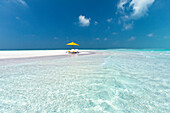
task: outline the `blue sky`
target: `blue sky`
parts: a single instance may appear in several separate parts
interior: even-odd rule
[[[0,0],[0,49],[39,49],[48,48],[46,49],[55,48],[67,48],[66,43],[69,42],[74,41],[80,44],[80,48],[170,48],[170,7],[169,9],[170,1],[168,0]]]

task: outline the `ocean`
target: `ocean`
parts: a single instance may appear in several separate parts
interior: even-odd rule
[[[166,113],[170,112],[170,50],[138,49],[112,49],[108,50],[101,50],[96,52],[96,54],[86,55],[70,55],[66,57],[58,57],[38,59],[17,59],[0,61],[0,112],[3,113],[42,113],[51,113],[55,112],[60,113],[128,113]]]

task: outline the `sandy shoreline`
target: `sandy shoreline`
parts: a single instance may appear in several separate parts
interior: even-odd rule
[[[64,56],[69,55],[65,52],[68,50],[26,50],[24,51],[0,51],[0,60],[10,59],[14,59],[27,58],[32,58],[43,57],[58,56]],[[80,54],[79,52],[79,55],[86,55],[91,54],[95,52],[94,50],[79,50]]]

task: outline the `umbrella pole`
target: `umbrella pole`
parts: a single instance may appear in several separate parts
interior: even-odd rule
[[[72,48],[73,50],[73,46],[72,44]]]

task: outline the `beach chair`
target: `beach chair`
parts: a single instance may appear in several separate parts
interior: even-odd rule
[[[75,53],[79,53],[78,49],[74,50],[77,52]]]
[[[66,52],[66,53],[70,53],[72,51],[69,50],[67,51]]]
[[[72,54],[75,54],[76,52],[73,48],[71,51]]]
[[[69,50],[65,53],[69,53],[74,54],[79,53],[78,49],[72,49],[70,50]]]
[[[79,53],[78,49],[72,49],[71,53],[74,54],[75,54]]]

